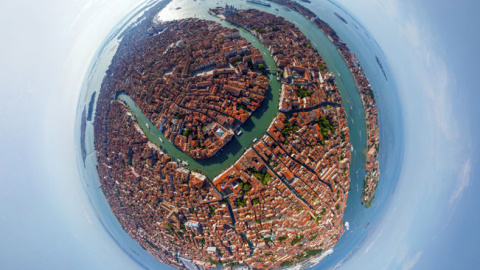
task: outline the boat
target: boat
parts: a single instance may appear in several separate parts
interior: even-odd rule
[[[257,138],[254,138],[253,141],[253,143],[257,142]]]
[[[177,7],[176,10],[182,9],[181,8],[181,7]]]
[[[159,138],[160,142],[164,143],[163,142],[163,140],[160,136]]]
[[[241,130],[237,130],[236,135],[239,136],[243,133],[242,132]]]
[[[346,228],[344,229],[348,231],[349,229],[349,222],[345,222],[344,227]]]
[[[251,3],[257,4],[269,7],[271,7],[271,5],[269,3],[258,0],[246,0],[246,2]]]
[[[149,129],[150,129],[149,125],[150,124],[146,123],[146,127]]]

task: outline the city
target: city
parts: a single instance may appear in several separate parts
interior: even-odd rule
[[[184,268],[186,260],[200,267],[211,268],[218,264],[231,265],[243,264],[256,268],[269,269],[292,265],[313,258],[332,247],[343,233],[342,218],[348,195],[350,174],[350,147],[345,113],[335,81],[319,54],[311,47],[307,38],[292,24],[280,17],[254,10],[240,11],[228,6],[210,12],[248,30],[267,46],[277,65],[277,80],[282,82],[278,112],[264,135],[247,148],[241,158],[213,179],[209,179],[200,171],[189,171],[183,162],[174,159],[149,140],[124,101],[115,98],[121,93],[129,95],[169,141],[191,157],[201,159],[212,157],[234,136],[235,132],[262,103],[268,90],[268,81],[262,55],[234,29],[226,28],[214,22],[192,19],[155,24],[142,22],[124,36],[105,78],[99,96],[95,121],[95,142],[101,186],[113,212],[125,230],[156,258],[177,268]]]

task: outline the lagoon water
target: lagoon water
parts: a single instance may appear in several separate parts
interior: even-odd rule
[[[360,204],[364,176],[365,126],[362,104],[352,76],[345,62],[332,43],[316,26],[301,15],[293,11],[288,11],[273,2],[271,8],[244,2],[240,0],[227,1],[181,0],[172,0],[159,14],[159,20],[171,20],[192,17],[218,21],[220,20],[208,14],[208,9],[229,4],[241,9],[255,8],[281,16],[296,24],[309,39],[325,60],[330,71],[336,75],[336,82],[341,93],[343,106],[346,110],[350,132],[350,138],[353,148],[351,167],[351,187],[343,220],[350,222],[350,230],[346,231],[334,248],[334,252],[314,267],[320,269],[332,267],[345,258],[352,255],[368,234],[375,226],[375,222],[379,219],[394,190],[403,156],[403,131],[400,107],[395,81],[389,70],[381,50],[365,29],[352,17],[332,1],[319,1],[309,4],[301,2],[332,27],[356,55],[370,81],[374,91],[379,112],[381,142],[379,159],[381,171],[380,183],[372,206],[368,209]],[[99,91],[102,80],[118,45],[121,34],[136,19],[149,4],[140,6],[124,19],[105,41],[104,45],[98,52],[85,79],[77,112],[78,164],[85,190],[98,217],[106,230],[124,251],[145,268],[151,269],[170,268],[157,261],[134,241],[122,228],[114,216],[101,190],[96,167],[96,156],[93,144],[93,129],[92,122],[87,122],[85,140],[87,159],[83,162],[80,147],[80,127],[82,110],[87,107],[92,93]],[[256,112],[243,128],[243,134],[235,141],[229,143],[233,145],[219,155],[225,155],[215,161],[205,161],[204,165],[212,167],[208,175],[211,179],[230,162],[242,154],[243,148],[251,144],[252,138],[259,137],[265,132],[267,119],[272,119],[278,102],[278,87],[273,77],[271,91],[267,98],[268,109]],[[386,73],[385,77],[375,58],[378,57]],[[179,151],[190,164],[194,168],[195,162]],[[246,33],[242,33],[249,41],[256,42]],[[346,22],[342,21],[335,13],[341,16]],[[158,3],[162,6],[166,1]],[[167,148],[169,153],[174,150]]]

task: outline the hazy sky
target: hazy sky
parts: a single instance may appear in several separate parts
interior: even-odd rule
[[[79,179],[74,150],[74,123],[80,86],[90,59],[113,26],[130,10],[135,1],[8,1],[2,5],[0,22],[3,38],[0,44],[0,81],[1,85],[0,96],[0,170],[1,174],[0,203],[0,259],[3,269],[134,269],[135,265],[116,245],[105,232],[92,213]]]
[[[63,0],[27,1],[4,2],[0,14],[0,27],[3,38],[0,44],[0,240],[0,260],[2,269],[135,269],[135,263],[121,251],[105,232],[94,215],[80,183],[74,152],[74,122],[81,82],[93,55],[111,29],[138,2],[133,0],[109,1],[100,0],[82,1]],[[405,124],[405,148],[404,163],[396,190],[383,216],[361,248],[342,267],[348,269],[476,269],[480,262],[478,252],[480,217],[474,209],[480,204],[476,194],[480,188],[475,176],[478,169],[478,144],[474,134],[478,131],[479,65],[479,20],[476,14],[480,7],[478,1],[459,1],[339,0],[370,32],[382,48],[398,83]]]

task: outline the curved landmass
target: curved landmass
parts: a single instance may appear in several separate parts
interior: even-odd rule
[[[153,23],[153,12],[149,12],[125,33],[104,79],[98,98],[94,126],[99,175],[102,189],[115,215],[124,229],[156,258],[177,268],[192,264],[210,268],[218,264],[245,264],[251,267],[267,269],[291,265],[304,261],[332,247],[343,233],[342,219],[349,188],[350,145],[345,115],[333,75],[328,72],[325,63],[298,28],[282,18],[256,10],[239,11],[229,7],[210,12],[249,31],[268,47],[279,69],[266,71],[258,50],[232,30],[210,21],[190,19],[165,23]],[[182,151],[195,158],[208,158],[224,146],[235,131],[250,115],[251,111],[260,108],[267,90],[268,81],[264,72],[277,72],[281,85],[279,110],[263,137],[254,140],[237,161],[213,179],[208,179],[202,171],[190,171],[184,162],[175,159],[148,139],[128,105],[117,97],[122,94],[128,95],[151,121]]]
[[[373,200],[380,176],[378,157],[380,143],[379,136],[379,125],[377,108],[375,102],[375,98],[369,82],[355,55],[351,52],[349,48],[329,25],[315,15],[311,10],[292,0],[272,0],[272,1],[285,6],[300,13],[314,23],[317,27],[323,31],[336,46],[338,50],[345,60],[353,75],[361,96],[365,113],[367,138],[366,163],[365,167],[366,173],[363,190],[362,203],[369,207]],[[377,57],[376,59],[386,79],[387,79],[384,69]],[[334,14],[340,18],[338,14]]]

